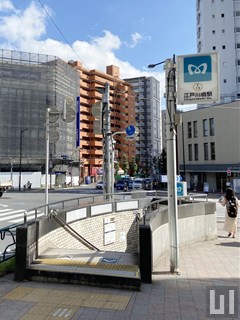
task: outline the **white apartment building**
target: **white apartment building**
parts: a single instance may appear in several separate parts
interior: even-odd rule
[[[151,168],[150,172],[147,173],[153,175],[157,174],[155,167],[152,165],[155,157],[159,157],[161,155],[162,147],[162,128],[160,98],[160,84],[158,80],[153,77],[138,77],[134,78],[123,79],[131,84],[135,94],[136,104],[135,103],[136,121],[136,126],[139,132],[138,138],[136,140],[136,157],[143,168]]]
[[[240,98],[240,0],[196,0],[197,8],[197,49],[198,53],[203,53],[218,52],[219,56],[220,82],[221,103],[230,102]]]
[[[178,159],[180,174],[185,177],[189,188],[192,189],[203,190],[204,183],[208,183],[210,191],[215,190],[224,190],[226,186],[226,182],[231,182],[235,179],[240,179],[240,113],[239,101],[229,103],[216,106],[211,106],[182,113],[183,121],[182,125],[178,127],[177,143],[178,145]]]

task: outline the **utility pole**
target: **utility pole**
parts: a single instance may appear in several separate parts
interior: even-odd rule
[[[175,59],[166,59],[165,64],[166,88],[166,118],[167,140],[167,166],[168,188],[168,212],[169,226],[170,248],[170,271],[173,273],[179,273],[179,249],[178,226],[178,211],[177,200],[176,163],[176,128],[175,124],[176,104],[176,75]]]
[[[48,209],[47,206],[49,201],[48,192],[48,182],[49,164],[49,135],[50,125],[49,121],[50,112],[50,108],[46,108],[46,124],[45,122],[46,128],[45,135],[46,147],[45,164],[45,202],[46,208],[45,214],[47,217],[48,213]]]
[[[20,145],[19,160],[19,191],[21,191],[21,182],[22,166],[22,148],[23,132],[29,129],[27,128],[25,128],[21,130],[20,133]]]
[[[103,104],[102,109],[102,127],[103,133],[104,153],[103,157],[104,171],[104,180],[103,178],[104,186],[103,185],[106,196],[106,199],[111,200],[112,178],[112,170],[111,166],[112,164],[111,157],[113,157],[112,153],[111,142],[111,114],[109,102],[109,88],[110,86],[106,81],[104,89],[104,93],[102,99]]]

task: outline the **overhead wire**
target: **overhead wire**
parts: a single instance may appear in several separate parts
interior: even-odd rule
[[[87,69],[90,69],[80,56],[78,54],[74,48],[72,46],[66,37],[58,26],[49,13],[43,4],[41,0],[38,0],[39,3],[49,18],[52,22],[63,38],[75,54],[81,62],[85,65]]]

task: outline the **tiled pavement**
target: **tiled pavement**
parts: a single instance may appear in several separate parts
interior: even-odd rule
[[[237,308],[240,303],[240,249],[239,234],[237,239],[227,237],[226,232],[222,232],[222,223],[218,223],[218,240],[204,242],[180,249],[180,275],[173,275],[169,273],[169,257],[165,256],[160,261],[153,275],[153,284],[142,284],[141,291],[137,292],[124,290],[92,287],[65,284],[32,282],[14,282],[12,273],[0,278],[0,320],[32,320],[59,319],[106,320],[110,319],[119,320],[127,319],[136,320],[166,319],[173,320],[177,319],[186,320],[209,319],[208,307],[210,299],[207,295],[210,289],[219,289],[224,298],[224,309],[225,315],[211,315],[210,319],[240,319],[237,315]],[[231,306],[234,310],[236,317],[227,315],[233,309],[226,307],[225,303],[229,300],[229,293],[233,291],[235,300],[238,292],[238,303],[231,301]],[[217,294],[216,299],[213,312],[221,311]]]

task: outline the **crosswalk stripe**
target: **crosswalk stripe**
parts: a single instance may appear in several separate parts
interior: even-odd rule
[[[0,215],[3,211],[3,213],[8,212],[13,210],[11,209],[3,209],[1,210],[0,211]]]
[[[28,221],[33,220],[35,219],[35,215],[33,211],[30,215],[30,212],[27,216],[27,221],[30,222]],[[19,223],[23,222],[23,219],[24,217],[21,218],[12,220],[8,220],[12,223]],[[45,213],[40,213],[39,215],[38,213],[38,218],[39,218],[45,215],[43,214]]]
[[[25,210],[15,210],[8,208],[10,209],[4,209],[0,210],[0,222],[2,222],[6,221],[10,223],[20,223],[24,222],[24,214]],[[33,211],[29,211],[27,214],[27,221],[36,219],[35,218],[35,210]],[[44,213],[42,212],[38,212],[37,215],[38,218],[44,216]]]
[[[4,212],[2,213],[0,209],[0,218],[1,218],[5,216],[10,217],[8,216],[12,216],[12,214],[20,213],[24,213],[24,210],[9,210],[8,212]]]

